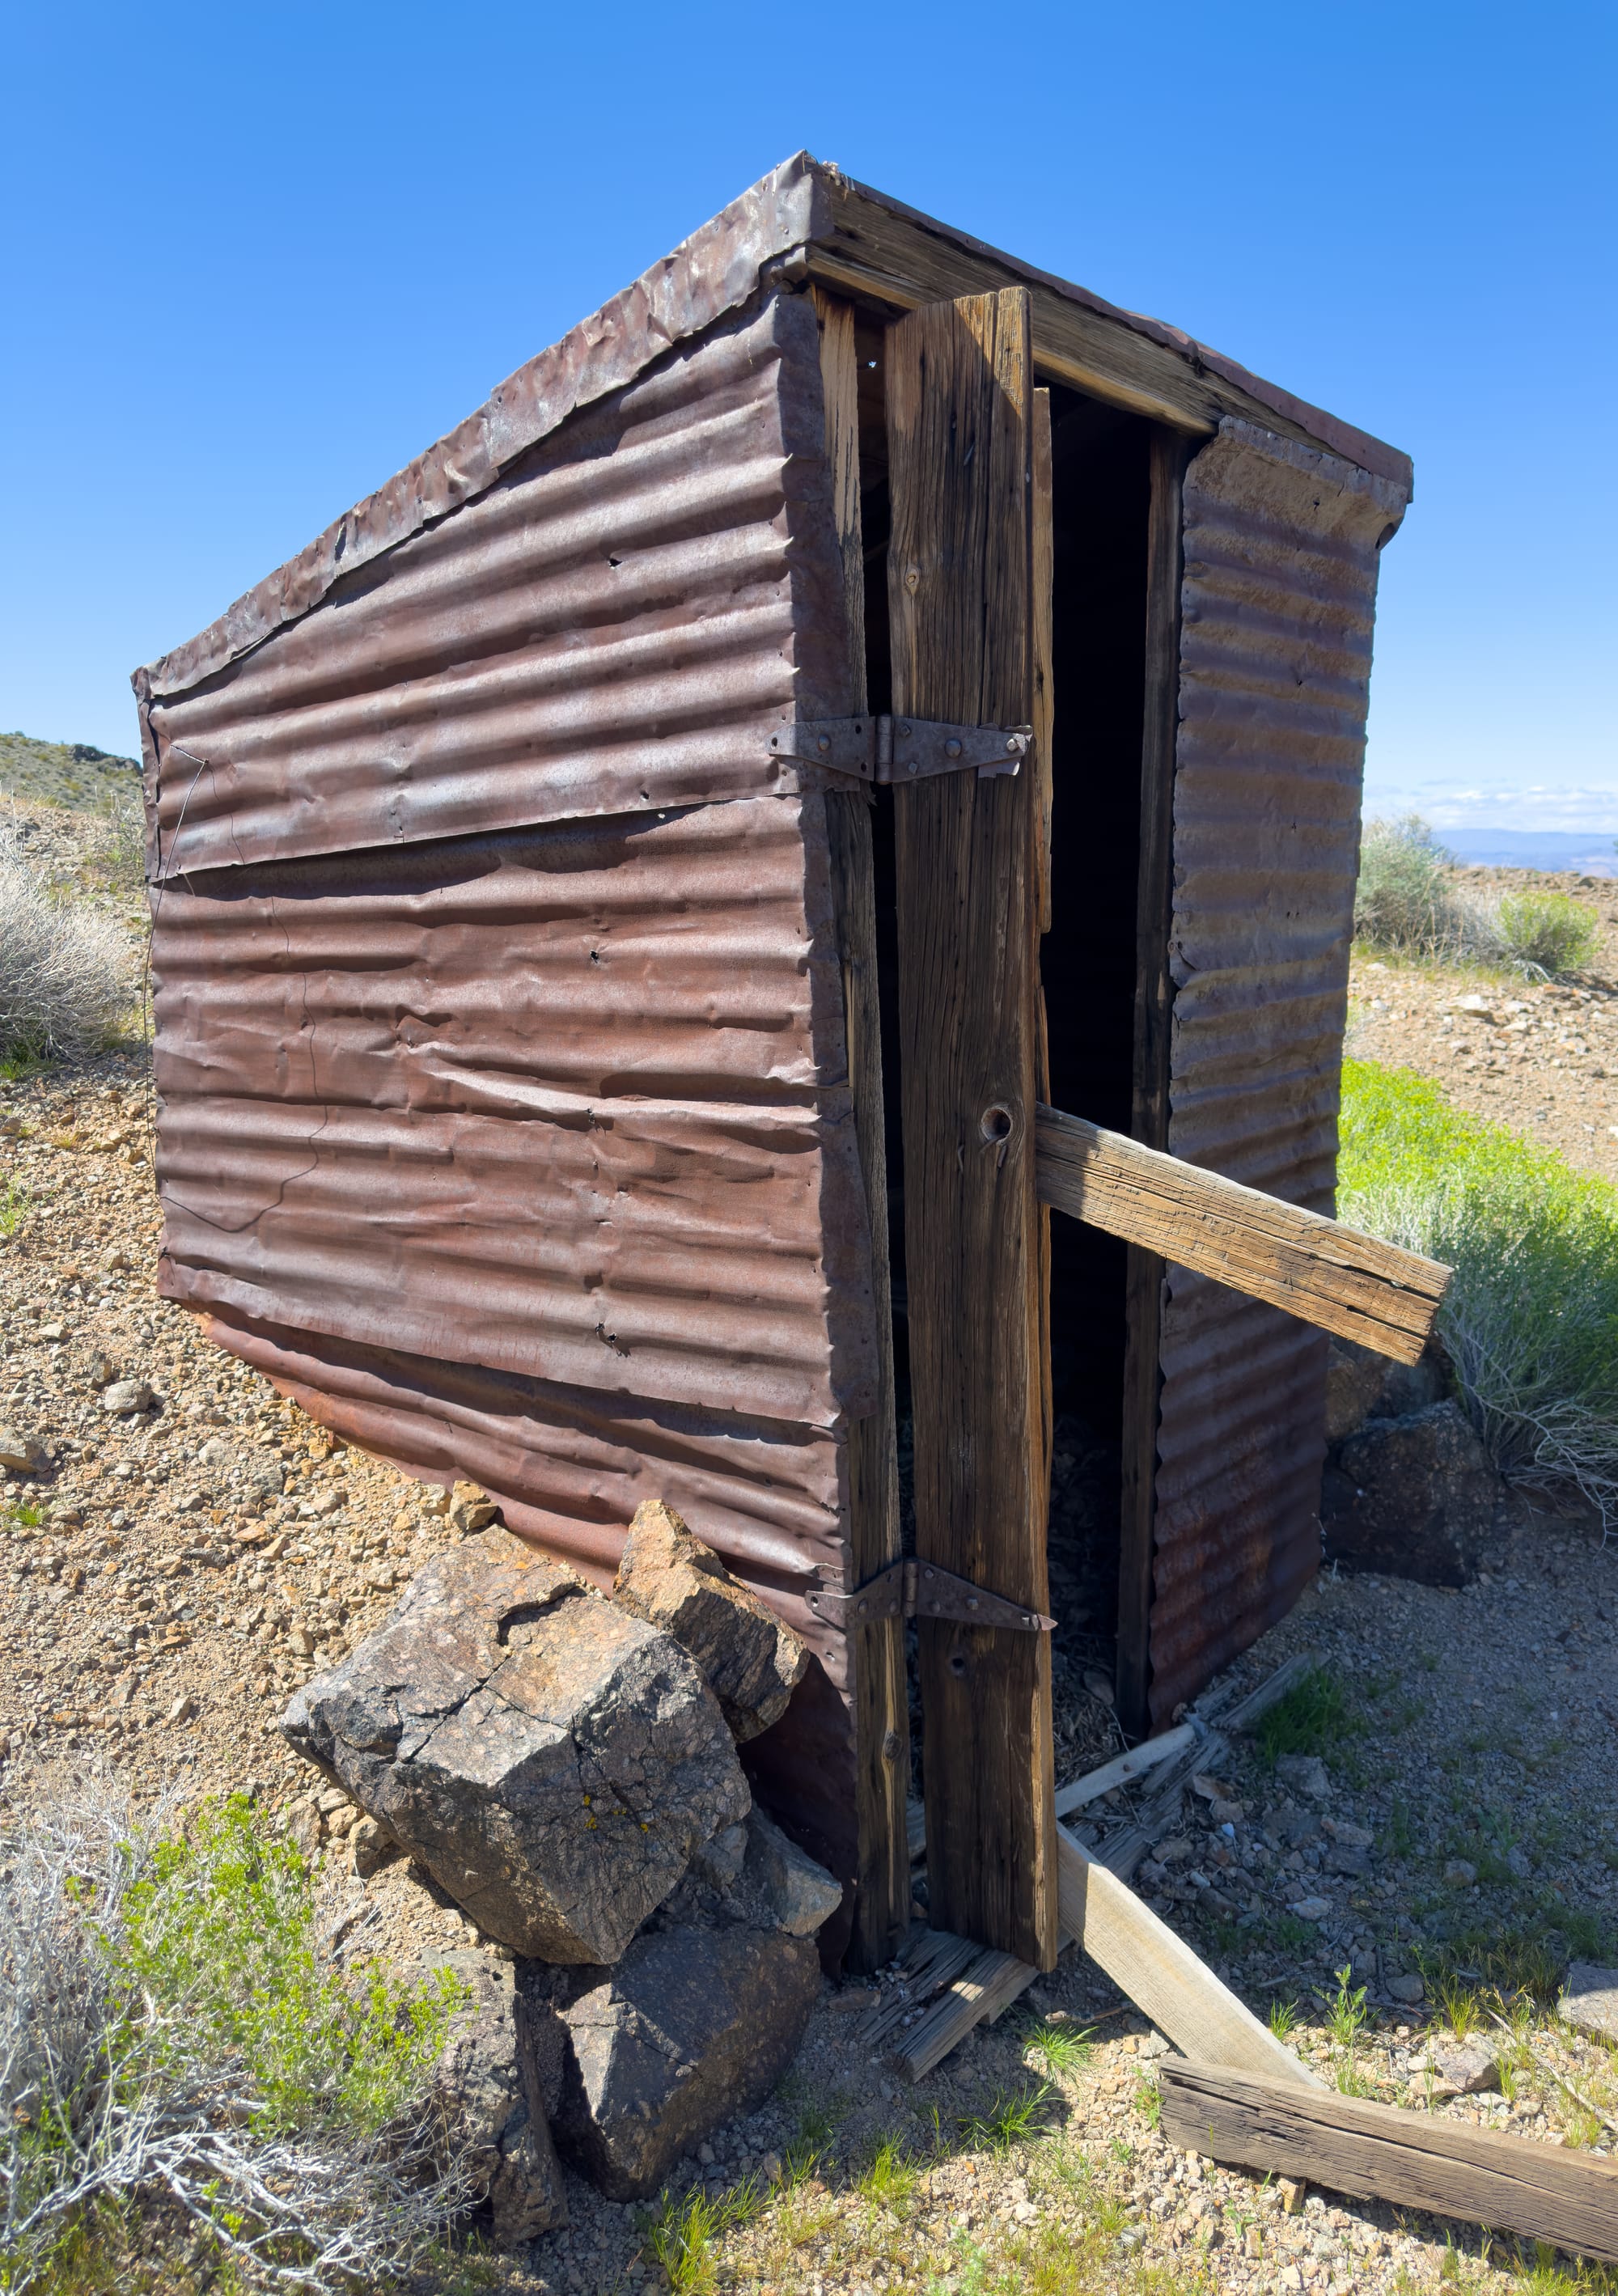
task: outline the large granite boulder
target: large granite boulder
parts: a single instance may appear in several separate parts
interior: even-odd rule
[[[808,1650],[796,1634],[730,1574],[721,1559],[693,1535],[680,1516],[660,1501],[642,1504],[631,1523],[613,1589],[615,1603],[671,1635],[692,1655],[715,1695],[737,1741],[750,1740],[780,1718],[808,1666]]]
[[[517,1990],[513,1965],[464,1948],[435,1956],[427,1966],[450,1972],[464,1998],[452,2016],[431,2084],[439,2148],[445,2158],[463,2163],[476,2195],[489,2202],[496,2246],[515,2248],[569,2221],[565,2185],[550,2134],[542,2070],[543,2040],[530,2030],[536,2014]]]
[[[1456,1403],[1443,1400],[1403,1418],[1372,1420],[1344,1443],[1324,1482],[1322,1520],[1326,1554],[1349,1565],[1440,1586],[1459,1587],[1471,1581],[1487,1549],[1501,1487],[1498,1472],[1476,1434]]]
[[[283,1718],[289,1743],[332,1776],[415,1856],[490,1937],[552,1964],[612,1964],[680,1881],[695,1849],[746,1815],[752,1800],[727,1724],[694,1662],[678,1642],[598,1593],[497,1525],[431,1561],[387,1622],[336,1668],[300,1690]]]
[[[724,2120],[752,2110],[769,2094],[796,2053],[821,1982],[814,1942],[776,1931],[668,1927],[639,1937],[618,1965],[560,2008],[571,2044],[554,2130],[559,2146],[611,2199],[635,2200],[656,2193],[671,2165]]]

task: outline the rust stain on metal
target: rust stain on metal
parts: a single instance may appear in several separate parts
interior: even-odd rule
[[[1169,1149],[1181,1158],[1313,1210],[1333,1210],[1342,1033],[1345,1016],[1378,547],[1402,515],[1404,492],[1341,461],[1229,422],[1190,464],[1186,483],[1181,691],[1174,804],[1173,1012]],[[1326,1341],[1285,1315],[1172,1267],[1168,1274],[1161,1344],[1162,1374],[1151,1644],[1153,1717],[1159,1721],[1290,1608],[1318,1565]]]

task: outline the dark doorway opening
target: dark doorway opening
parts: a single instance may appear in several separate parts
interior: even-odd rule
[[[1151,423],[1070,391],[1053,388],[1053,924],[1042,945],[1051,1104],[1124,1134],[1134,1128],[1137,917],[1141,826]],[[1051,1221],[1051,1337],[1054,1431],[1049,1549],[1052,1609],[1058,1620],[1056,1700],[1057,1776],[1093,1758],[1107,1725],[1083,1678],[1113,1676],[1118,1598],[1126,1335],[1126,1246],[1096,1230],[1060,1216]]]

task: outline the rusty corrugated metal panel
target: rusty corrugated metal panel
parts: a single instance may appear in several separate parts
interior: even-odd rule
[[[843,1056],[841,988],[828,886],[823,800],[768,800],[246,869],[214,872],[165,890],[153,939],[160,1191],[166,1222],[160,1285],[170,1297],[301,1330],[620,1394],[826,1426],[873,1405],[875,1343],[866,1221]]]
[[[1169,1149],[1178,1156],[1294,1201],[1331,1211],[1378,546],[1402,515],[1405,496],[1389,482],[1243,423],[1230,422],[1190,463],[1186,483],[1180,710],[1174,799],[1173,1012]],[[1158,1722],[1289,1608],[1317,1567],[1326,1341],[1294,1319],[1174,1267],[1166,1278],[1151,1644],[1153,1716]]]
[[[793,718],[838,714],[848,707],[840,570],[826,509],[816,321],[806,298],[776,294],[565,425],[485,492],[334,586],[314,610],[197,686],[152,696],[146,716],[159,779],[156,821],[163,879],[209,868],[818,785],[768,753],[770,730]]]

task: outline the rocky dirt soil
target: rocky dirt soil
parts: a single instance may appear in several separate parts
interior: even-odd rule
[[[293,1761],[275,1727],[291,1689],[379,1623],[411,1572],[456,1535],[442,1496],[337,1445],[156,1295],[149,1063],[141,1047],[0,1086],[0,1421],[41,1452],[0,1482],[0,1751],[22,1781],[43,1756],[105,1762],[147,1792],[182,1775],[189,1795],[249,1787],[320,1860],[328,1951],[349,1959],[489,1944],[414,1867],[399,1860],[361,1880],[345,1841],[357,1813]],[[1615,2054],[1554,2016],[1557,1972],[1569,1957],[1618,1962],[1618,1556],[1584,1521],[1514,1510],[1487,1578],[1459,1594],[1366,1578],[1327,1579],[1235,1670],[1244,1685],[1304,1649],[1326,1669],[1315,1761],[1275,1762],[1250,1739],[1160,1833],[1139,1886],[1262,2015],[1271,2007],[1297,2050],[1349,2087],[1556,2143],[1610,2149],[1618,2132]],[[571,2295],[667,2284],[844,2296],[862,2291],[1380,2290],[1507,2285],[1515,2245],[1433,2220],[1215,2169],[1172,2151],[1158,2134],[1154,2062],[1163,2046],[1096,1969],[1074,1956],[915,2089],[901,2086],[861,2038],[865,2013],[903,1977],[826,1988],[794,2072],[765,2108],[718,2133],[653,2210],[608,2203],[569,2174],[572,2226],[512,2259],[472,2251],[453,2267],[456,2284]],[[1427,1069],[1463,1100],[1606,1169],[1618,1119],[1618,1015],[1607,1082],[1606,989],[1579,996],[1359,964],[1359,1051]],[[1453,2095],[1455,2040],[1496,2044],[1491,2087]],[[1104,1759],[1115,1743],[1099,1699],[1060,1767]],[[1524,1008],[1489,1021],[1456,1003],[1471,993]],[[1618,888],[1593,890],[1610,933]]]

